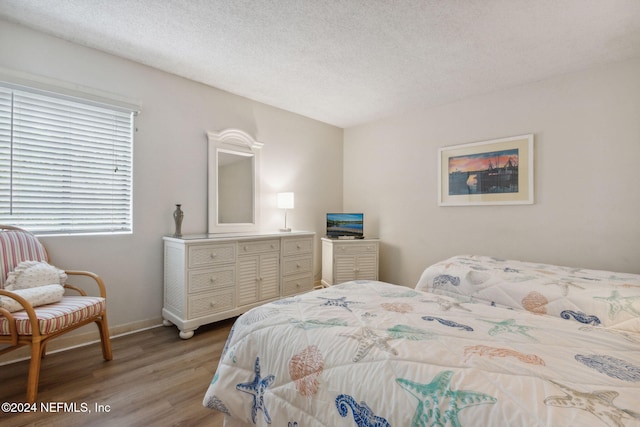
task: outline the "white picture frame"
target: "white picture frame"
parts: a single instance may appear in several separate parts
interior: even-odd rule
[[[439,148],[438,165],[438,206],[500,205],[534,204],[534,137],[532,133],[518,136],[444,147]]]

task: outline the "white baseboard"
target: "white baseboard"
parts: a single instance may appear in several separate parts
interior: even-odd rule
[[[68,350],[73,348],[80,347],[99,342],[100,340],[98,330],[96,325],[92,323],[81,328],[76,332],[64,335],[54,339],[47,345],[47,354],[55,353]],[[126,335],[157,327],[162,326],[162,317],[150,319],[130,323],[109,328],[111,339]],[[0,357],[0,366],[24,360],[30,359],[30,346],[27,345],[1,356]]]

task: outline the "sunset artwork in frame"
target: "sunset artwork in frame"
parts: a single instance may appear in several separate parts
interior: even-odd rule
[[[438,205],[443,206],[534,204],[533,149],[533,134],[524,135],[466,144],[443,147],[439,149],[438,166],[439,178]]]

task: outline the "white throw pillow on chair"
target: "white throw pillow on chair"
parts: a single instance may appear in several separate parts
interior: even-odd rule
[[[53,284],[64,285],[68,277],[65,272],[45,262],[37,261],[23,261],[11,272],[7,275],[7,279],[5,283],[4,289],[11,291],[23,289],[28,289]]]
[[[49,285],[38,286],[33,288],[13,290],[12,292],[24,298],[34,307],[58,302],[62,300],[65,290],[60,284],[51,284]],[[4,308],[10,312],[15,312],[25,309],[22,305],[15,300],[4,295],[0,297],[0,308]]]

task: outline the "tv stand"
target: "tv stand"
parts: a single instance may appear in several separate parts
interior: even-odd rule
[[[366,238],[362,239],[333,239],[322,237],[322,285],[326,287],[352,280],[378,280],[379,240]]]

